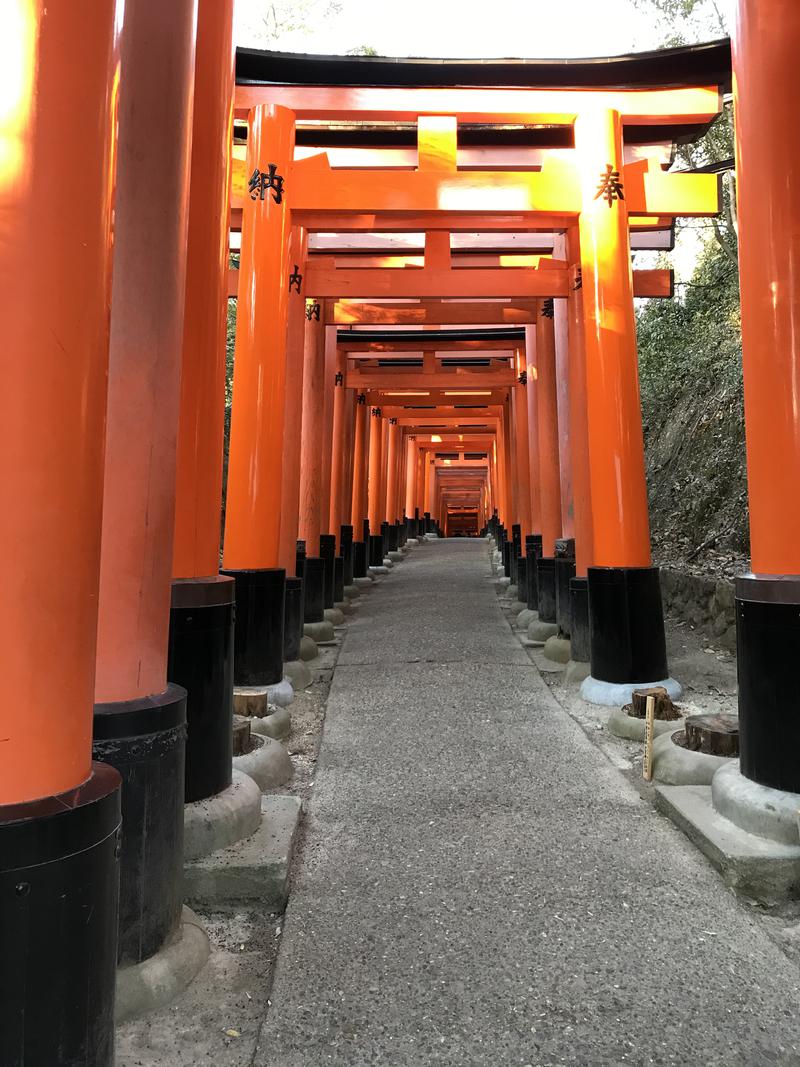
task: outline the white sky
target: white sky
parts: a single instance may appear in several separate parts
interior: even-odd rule
[[[236,0],[235,17],[236,43],[243,46],[322,54],[342,54],[364,45],[375,49],[379,55],[451,57],[534,57],[607,56],[661,47],[668,36],[678,35],[689,41],[711,41],[723,36],[718,17],[725,17],[729,27],[735,0],[704,0],[691,21],[668,26],[651,11],[638,9],[632,0],[336,0],[339,12],[325,16],[331,0]],[[689,280],[701,243],[697,231],[684,231],[671,258],[678,280]],[[636,256],[638,266],[654,265],[656,255],[642,252]],[[283,26],[276,38],[266,26]],[[292,30],[291,21],[304,27]]]
[[[638,11],[631,0],[448,0],[339,0],[341,12],[329,18],[320,17],[328,0],[236,0],[237,44],[291,51],[342,54],[360,46],[371,46],[381,55],[456,57],[551,57],[612,55],[659,46],[669,32],[683,32],[690,40],[719,38],[712,7],[714,0],[706,0],[709,14],[706,24],[675,27],[659,25],[653,14]],[[283,32],[276,41],[264,35],[263,14],[274,7],[280,16],[307,14],[308,29]],[[715,0],[723,14],[731,7],[730,0]]]

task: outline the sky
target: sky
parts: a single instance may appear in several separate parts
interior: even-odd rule
[[[658,22],[652,13],[636,7],[632,0],[394,0],[337,0],[338,13],[326,15],[330,0],[236,0],[236,36],[238,45],[339,55],[366,45],[381,55],[457,57],[553,57],[610,55],[660,46],[669,32],[682,31],[688,39],[711,39],[721,36],[716,27],[713,8],[714,2],[724,15],[729,10],[732,0],[704,0],[710,15],[698,25],[670,27]],[[274,8],[283,23],[276,38],[264,29],[264,15]],[[306,22],[305,28],[292,27],[292,20]]]

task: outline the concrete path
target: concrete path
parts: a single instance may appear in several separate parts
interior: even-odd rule
[[[347,633],[331,689],[305,850],[287,914],[274,988],[254,1064],[281,1067],[448,1064],[454,1067],[570,1064],[799,1065],[798,970],[723,886],[715,873],[674,828],[643,801],[556,703],[504,620],[491,582],[484,541],[453,540],[420,546],[361,606]]]

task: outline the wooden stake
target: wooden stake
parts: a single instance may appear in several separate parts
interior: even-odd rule
[[[645,722],[645,746],[643,770],[643,776],[646,781],[652,780],[652,764],[654,733],[655,699],[654,694],[647,697]]]

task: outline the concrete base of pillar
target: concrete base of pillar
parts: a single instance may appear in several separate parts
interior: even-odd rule
[[[518,600],[514,600],[511,604],[509,609],[512,615],[517,616],[522,612],[528,609],[525,603]]]
[[[537,618],[530,623],[528,627],[527,636],[529,641],[544,645],[548,639],[554,636],[558,633],[558,627],[556,623],[544,622]]]
[[[306,662],[314,660],[318,657],[319,651],[316,642],[310,637],[304,634],[301,638],[300,647],[300,659]]]
[[[557,634],[547,639],[543,649],[543,653],[545,657],[557,663],[566,664],[570,661],[571,648],[569,639]]]
[[[506,595],[513,601],[518,601],[519,593],[517,584],[509,584],[506,589]],[[518,610],[522,610],[521,608]]]
[[[697,785],[657,785],[655,791],[656,806],[676,824],[720,872],[726,884],[750,898],[766,904],[773,904],[800,897],[800,844],[789,844],[746,831],[719,813],[712,803],[712,787]],[[739,766],[735,762],[718,770],[713,780]],[[792,797],[795,808],[800,804],[800,795],[784,794]]]
[[[135,1019],[167,1005],[186,989],[205,965],[210,955],[210,942],[200,919],[188,907],[183,906],[179,927],[174,936],[167,940],[157,953],[138,964],[123,967],[116,972],[115,1023],[120,1024]]]
[[[578,684],[582,683],[584,679],[588,677],[590,673],[590,663],[570,659],[566,666],[565,673],[565,681],[569,684]]]
[[[348,598],[344,600],[335,602],[334,607],[335,610],[339,610],[344,615],[348,615],[352,614],[354,610],[354,606],[350,602]]]
[[[362,594],[361,588],[357,585],[353,584],[344,587],[344,595],[351,601],[359,598]],[[354,582],[358,580],[355,578]]]
[[[497,590],[502,594],[506,594],[507,591],[510,585],[510,578],[505,576],[501,576],[495,583]]]
[[[675,679],[670,678],[653,681],[646,681],[623,683],[615,683],[599,680],[590,675],[582,683],[580,696],[589,703],[619,707],[632,701],[632,690],[659,686],[665,688],[668,694],[673,701],[679,700],[682,694],[682,687]]]
[[[426,533],[423,538],[428,541],[434,541],[439,539],[439,535],[435,533]]]
[[[344,615],[340,609],[336,607],[331,608],[326,608],[324,611],[325,620],[329,622],[334,626],[341,626],[344,622]]]
[[[403,562],[405,558],[405,554],[399,550],[393,550],[388,553],[389,560],[395,563]]]
[[[406,542],[406,548],[411,548],[415,547],[419,545],[419,540],[415,538],[409,538]]]
[[[278,740],[288,737],[291,730],[291,713],[288,708],[270,704],[267,715],[259,717],[252,717],[251,722],[251,731]]]
[[[391,570],[395,565],[392,559],[388,555],[383,558],[383,565],[387,570]]]
[[[333,625],[330,621],[325,620],[318,622],[304,624],[304,636],[309,637],[318,644],[335,641],[335,635]]]
[[[259,827],[251,837],[230,848],[221,850],[197,862],[187,865],[184,872],[185,895],[189,901],[207,904],[235,901],[253,901],[264,911],[283,912],[288,894],[288,877],[301,809],[301,801],[299,797],[270,795],[261,797],[261,819]]]
[[[288,677],[284,677],[281,682],[266,687],[267,697],[268,704],[275,704],[281,706],[288,706],[292,701],[294,697],[294,691],[291,682]]]
[[[270,737],[251,733],[252,751],[233,757],[233,765],[234,769],[250,777],[262,791],[274,789],[290,781],[293,775],[293,766],[287,751],[280,742]]]
[[[682,730],[679,725],[678,729],[663,733],[655,741],[653,747],[653,779],[667,785],[710,785],[714,774],[723,766],[731,762],[731,758],[690,750],[673,742],[673,736]]]
[[[730,762],[715,774],[712,784],[712,801],[714,809],[745,832],[789,845],[800,846],[800,794],[771,788],[746,778],[741,772],[738,760]]]
[[[529,624],[537,618],[537,613],[531,609],[525,607],[518,614],[514,624],[518,629],[527,631]]]
[[[295,692],[308,688],[313,683],[313,677],[309,668],[302,658],[301,659],[284,663],[284,669],[285,673]]]
[[[184,860],[189,861],[197,860],[221,848],[225,848],[253,834],[260,824],[261,816],[261,790],[255,781],[239,770],[234,770],[231,786],[212,797],[184,805]]]
[[[369,576],[365,576],[363,577],[358,577],[354,578],[354,583],[362,592],[371,588],[374,583],[373,579]]]
[[[644,742],[645,738],[646,724],[645,720],[628,715],[622,708],[615,708],[610,715],[607,723],[608,731],[618,737],[628,740]],[[663,734],[671,734],[682,727],[682,722],[674,720],[670,721],[654,720],[654,736],[658,737]]]
[[[379,565],[377,566],[370,566],[368,569],[369,575],[374,576],[383,576],[389,573],[389,568],[384,565]]]

